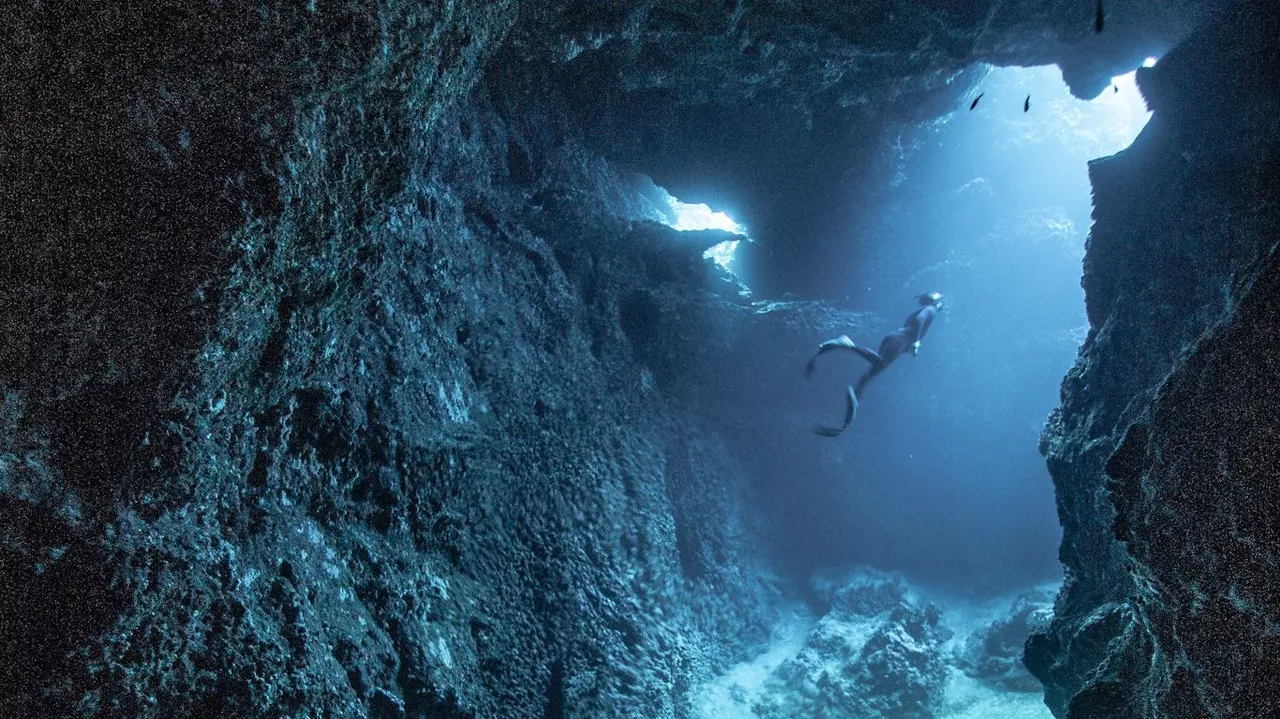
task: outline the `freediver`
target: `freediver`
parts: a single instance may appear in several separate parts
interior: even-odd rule
[[[938,291],[916,296],[919,306],[905,321],[902,326],[885,336],[877,352],[858,345],[845,335],[821,343],[805,369],[806,379],[813,375],[818,357],[827,352],[838,349],[851,350],[868,361],[870,366],[859,379],[856,385],[847,387],[847,405],[843,425],[837,428],[823,425],[814,426],[814,431],[818,434],[831,437],[837,436],[848,427],[856,414],[860,399],[868,383],[882,372],[905,351],[909,350],[914,358],[918,354],[921,341],[927,332],[935,315],[943,309],[943,297]]]

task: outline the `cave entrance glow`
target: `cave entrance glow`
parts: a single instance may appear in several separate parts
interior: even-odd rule
[[[730,233],[745,238],[748,230],[723,212],[714,210],[705,203],[688,203],[681,201],[662,188],[654,186],[662,199],[658,210],[664,219],[664,223],[676,230],[685,231],[717,230]],[[707,249],[703,256],[730,273],[734,271],[735,254],[742,240],[738,239],[729,239],[720,242]]]
[[[1151,118],[1131,73],[1120,75],[1094,100],[1072,97],[1056,67],[990,68],[941,118],[902,124],[883,140],[888,163],[876,200],[850,212],[852,228],[840,251],[826,258],[844,280],[848,295],[826,298],[848,310],[870,315],[866,327],[847,330],[854,341],[873,347],[913,309],[915,295],[938,290],[949,302],[923,342],[919,357],[900,360],[868,387],[851,430],[837,442],[814,445],[816,474],[826,470],[830,478],[801,498],[781,479],[777,502],[787,504],[791,560],[800,568],[860,564],[895,571],[948,590],[990,596],[1058,579],[1059,527],[1051,481],[1038,447],[1045,420],[1059,402],[1059,387],[1088,331],[1080,275],[1093,207],[1088,162],[1126,150]],[[838,416],[844,386],[866,367],[852,357],[798,390],[821,417]]]
[[[807,299],[842,315],[802,335],[816,342],[845,332],[856,343],[873,348],[914,309],[917,294],[940,291],[948,300],[921,343],[918,357],[903,356],[866,386],[849,430],[837,438],[815,436],[811,423],[778,421],[786,410],[828,424],[841,416],[848,387],[868,368],[863,356],[829,354],[809,381],[798,371],[814,345],[794,349],[793,358],[777,363],[793,377],[788,385],[743,385],[768,407],[749,441],[761,499],[779,523],[778,565],[809,582],[814,592],[886,582],[878,572],[900,572],[908,594],[926,597],[937,604],[942,624],[956,631],[945,650],[956,656],[987,643],[986,627],[1000,626],[1006,652],[992,664],[1010,672],[993,685],[959,659],[935,716],[945,719],[988,717],[1051,718],[1037,681],[1019,665],[1024,639],[1050,615],[1063,570],[1057,559],[1061,535],[1051,478],[1039,450],[1040,437],[1088,329],[1080,280],[1093,207],[1088,162],[1129,148],[1151,118],[1131,73],[1120,75],[1095,99],[1073,98],[1056,67],[990,68],[940,117],[895,125],[877,142],[876,165],[843,224],[831,223],[839,239],[817,247],[811,269],[825,275]],[[804,651],[820,656],[830,636],[870,635],[846,614],[828,611],[817,626],[781,620],[774,648],[708,693],[702,719],[753,715],[740,709],[772,691],[768,683],[743,680],[742,675],[770,677],[772,659],[796,655],[806,634],[818,637]],[[858,650],[843,650],[832,663],[841,672]]]
[[[715,229],[737,234],[744,234],[743,229],[731,218],[725,213],[712,210],[708,205],[699,203],[686,203],[681,201],[673,196],[668,195],[668,204],[671,210],[673,219],[669,224],[675,229],[683,231],[691,231]]]
[[[1151,116],[1136,84],[1134,71],[1112,78],[1112,84],[1095,99],[1083,100],[1071,95],[1061,77],[1060,72],[1055,66],[992,68],[972,94],[984,94],[980,104],[963,118],[969,122],[992,123],[1007,135],[1007,147],[1018,147],[1054,139],[1060,140],[1065,151],[1054,164],[1043,166],[1042,171],[1054,171],[1066,164],[1114,154],[1129,146],[1145,126]],[[1153,67],[1157,58],[1148,58],[1143,66]]]

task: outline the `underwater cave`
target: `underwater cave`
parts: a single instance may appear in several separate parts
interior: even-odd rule
[[[21,1],[0,17],[0,188],[0,716],[52,718],[685,719],[1148,719],[1280,717],[1280,85],[1280,13],[1269,0],[1145,0],[808,2],[311,0],[306,3]]]

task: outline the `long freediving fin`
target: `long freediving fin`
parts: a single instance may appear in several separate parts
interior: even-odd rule
[[[855,390],[852,386],[847,386],[847,401],[845,418],[842,426],[838,428],[822,425],[815,425],[814,432],[822,436],[834,437],[839,435],[849,426],[856,415],[859,404]]]

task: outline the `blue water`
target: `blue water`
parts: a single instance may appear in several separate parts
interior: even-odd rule
[[[843,252],[820,258],[809,286],[815,296],[848,311],[873,313],[870,327],[848,331],[855,341],[873,348],[913,310],[915,294],[937,290],[947,295],[947,307],[932,327],[918,358],[903,356],[868,388],[853,427],[837,440],[816,437],[797,427],[784,427],[757,452],[758,497],[780,520],[780,562],[800,575],[818,568],[868,564],[962,592],[988,595],[1060,576],[1056,550],[1060,536],[1051,481],[1037,447],[1044,420],[1057,404],[1060,381],[1073,362],[1087,330],[1080,276],[1091,211],[1087,161],[1126,148],[1150,117],[1129,75],[1090,103],[1071,97],[1054,67],[990,69],[967,97],[986,94],[973,112],[965,99],[952,114],[928,123],[902,126],[886,143],[887,186],[870,208],[851,213]],[[817,421],[836,424],[843,415],[843,388],[865,370],[865,363],[850,354],[824,357],[819,378],[790,388],[798,396],[773,398],[779,406],[804,408]],[[811,346],[797,350],[796,374]],[[1031,111],[1022,110],[1030,93]]]

